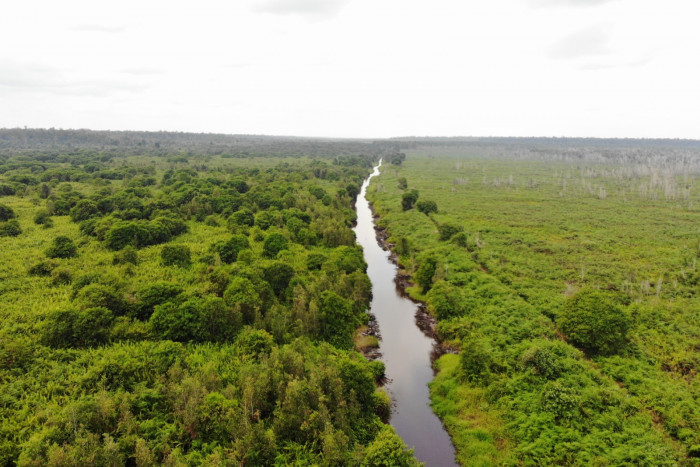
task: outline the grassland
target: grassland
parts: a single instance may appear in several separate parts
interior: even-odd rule
[[[664,154],[655,162],[654,157],[634,157],[634,149],[620,157],[565,157],[553,153],[537,160],[511,147],[502,147],[501,154],[472,148],[418,148],[409,151],[402,165],[387,164],[368,194],[399,255],[402,267],[420,284],[408,289],[415,298],[427,300],[429,309],[439,317],[439,333],[446,346],[462,351],[459,358],[448,354],[436,363],[440,371],[432,387],[433,405],[453,436],[463,465],[522,463],[696,465],[700,454],[700,319],[700,306],[697,264],[700,253],[700,179],[695,158]],[[563,311],[581,291],[601,291],[630,322],[626,340],[616,352],[597,352],[573,346],[561,328]],[[436,201],[439,211],[428,215],[401,206],[402,194],[417,189],[420,200]],[[462,232],[440,241],[441,226],[450,225]],[[558,369],[548,374],[545,360]],[[425,265],[434,263],[425,282]]]

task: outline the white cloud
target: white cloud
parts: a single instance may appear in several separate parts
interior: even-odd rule
[[[118,8],[87,0],[9,2],[0,19],[0,41],[10,46],[0,52],[0,127],[27,126],[199,131],[333,136],[460,135],[563,135],[699,137],[696,122],[700,121],[700,64],[694,59],[700,51],[700,30],[695,24],[700,4],[690,0],[676,0],[667,8],[652,0],[501,0],[494,2],[464,2],[436,0],[204,0],[194,3],[181,0],[123,0]],[[664,117],[650,125],[655,113]]]
[[[126,31],[126,26],[122,25],[116,25],[94,24],[80,24],[69,28],[73,31],[80,32],[90,32],[105,33],[116,34],[121,33]]]
[[[610,55],[613,51],[610,46],[612,35],[612,29],[610,25],[596,25],[581,30],[571,34],[559,40],[551,46],[548,52],[549,57],[555,59],[574,59],[591,56]]]
[[[280,15],[307,15],[315,17],[330,17],[335,15],[346,5],[351,1],[349,0],[259,0],[252,9],[255,11]]]

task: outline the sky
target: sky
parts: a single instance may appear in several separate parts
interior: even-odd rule
[[[73,128],[342,137],[445,136],[572,136],[700,139],[700,2],[693,0],[429,0],[119,0],[26,0],[5,2],[0,20],[0,128]]]

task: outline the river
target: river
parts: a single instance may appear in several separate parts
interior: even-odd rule
[[[366,191],[371,179],[379,174],[380,162],[365,181],[356,202],[357,224],[354,230],[358,243],[364,248],[364,256],[368,266],[367,272],[372,284],[373,296],[369,311],[375,316],[381,336],[380,346],[381,360],[385,363],[388,382],[385,386],[392,400],[392,414],[390,423],[408,446],[414,448],[416,458],[430,466],[455,466],[455,452],[450,439],[441,422],[430,407],[428,384],[434,377],[430,357],[436,343],[416,326],[415,316],[418,305],[402,295],[396,283],[397,267],[390,259],[390,253],[382,249],[376,238],[373,215],[366,197]]]

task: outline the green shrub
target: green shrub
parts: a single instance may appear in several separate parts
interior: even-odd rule
[[[7,221],[16,217],[14,210],[10,207],[6,205],[2,204],[0,204],[0,221]]]
[[[274,345],[274,339],[269,333],[263,330],[249,328],[245,328],[236,338],[235,345],[236,354],[243,358],[256,358],[269,353]]]
[[[413,456],[413,450],[408,448],[391,426],[385,425],[381,430],[374,440],[367,448],[361,464],[364,467],[375,467],[379,466],[394,467],[411,467],[420,465]]]
[[[75,206],[70,210],[70,216],[73,222],[79,223],[78,222],[86,220],[90,218],[101,214],[95,202],[87,199],[84,199],[77,202]]]
[[[56,286],[61,285],[66,285],[71,283],[73,276],[71,270],[67,268],[58,268],[53,270],[51,274],[52,278],[52,284]]]
[[[115,254],[113,258],[113,265],[123,264],[127,264],[138,265],[139,262],[137,250],[132,246],[126,246],[125,248]]]
[[[263,277],[270,285],[276,295],[281,296],[286,289],[294,275],[294,269],[287,264],[278,261],[272,263],[263,269]]]
[[[463,231],[463,227],[446,223],[443,223],[438,226],[439,237],[441,241],[447,241],[455,235]]]
[[[572,347],[561,341],[539,341],[527,349],[523,354],[521,358],[521,362],[524,367],[532,369],[534,373],[546,379],[555,379],[566,373],[569,365],[567,361],[575,358]]]
[[[319,270],[328,258],[324,254],[320,253],[311,253],[307,257],[306,264],[307,270]]]
[[[618,303],[612,294],[597,290],[586,289],[577,293],[566,301],[558,322],[560,328],[570,342],[591,354],[609,355],[619,352],[626,342],[628,330],[630,326],[630,319]]]
[[[161,260],[163,265],[168,266],[188,267],[191,263],[191,253],[189,247],[185,245],[165,245],[161,250]]]
[[[235,276],[230,282],[223,295],[224,300],[226,304],[240,312],[245,322],[249,324],[253,323],[257,312],[261,306],[261,298],[255,286],[249,279],[239,276]]]
[[[547,382],[542,390],[541,403],[542,410],[553,414],[556,420],[569,420],[578,418],[579,414],[579,406],[581,399],[579,391],[559,380]]]
[[[252,227],[255,223],[255,217],[252,211],[248,209],[242,209],[235,212],[231,215],[229,219],[229,223],[235,225]]]
[[[490,368],[492,361],[491,351],[488,342],[485,338],[478,336],[472,335],[465,338],[462,343],[462,347],[459,354],[460,360],[460,368],[462,373],[462,377],[467,381],[477,384],[487,384],[490,374]]]
[[[349,349],[353,347],[352,334],[356,327],[361,324],[355,316],[351,302],[338,295],[334,292],[326,290],[321,293],[321,303],[319,312],[321,325],[321,337],[328,342],[337,347],[344,349]]]
[[[431,213],[437,213],[438,211],[437,203],[433,201],[429,200],[422,200],[417,202],[416,206],[419,211],[427,215]]]
[[[378,360],[374,360],[369,363],[369,368],[373,376],[374,380],[378,383],[382,381],[385,377],[385,365],[383,361]]]
[[[96,283],[92,283],[80,289],[76,296],[76,302],[79,303],[82,309],[98,307],[103,307],[108,309],[118,316],[125,314],[127,310],[127,306],[121,295],[112,287],[107,285]]]
[[[365,272],[367,267],[362,251],[359,248],[347,246],[340,246],[334,250],[333,255],[334,261],[338,268],[348,274],[358,270]]]
[[[432,287],[427,294],[426,301],[430,312],[439,320],[443,320],[464,315],[471,311],[470,308],[477,305],[466,298],[463,290],[449,282],[442,280],[438,280]]]
[[[287,238],[283,235],[278,233],[272,233],[265,238],[263,245],[263,252],[264,256],[271,258],[276,257],[279,252],[283,250],[288,249],[288,242]]]
[[[6,222],[0,223],[0,237],[16,237],[21,235],[22,231],[17,219],[13,219]]]
[[[241,251],[250,248],[250,244],[247,237],[241,234],[234,234],[229,240],[223,243],[216,244],[211,248],[218,253],[222,262],[227,263],[232,263],[237,261],[238,256]]]
[[[41,330],[40,341],[45,345],[58,348],[65,347],[89,347],[103,344],[108,342],[110,327],[115,318],[111,311],[103,307],[94,307],[81,310],[71,309],[55,311],[48,316]]]
[[[50,215],[48,211],[45,209],[39,209],[41,210],[37,211],[33,219],[34,223],[38,225],[43,225],[52,224],[52,220]]]
[[[167,339],[180,342],[201,341],[202,333],[202,317],[199,300],[193,298],[179,305],[172,302],[167,302],[163,304],[155,306],[154,311],[149,320],[150,325],[155,335],[163,339]]]
[[[46,251],[47,257],[52,258],[69,258],[77,256],[77,248],[73,242],[69,237],[65,236],[59,236],[54,239],[52,245]]]
[[[433,278],[437,270],[438,261],[434,255],[429,254],[423,258],[414,276],[415,279],[422,288],[424,293],[428,291],[432,286],[433,282]]]
[[[412,209],[417,200],[418,200],[419,194],[417,190],[411,190],[411,191],[403,193],[401,200],[402,209],[405,211]]]
[[[0,196],[11,196],[16,194],[16,191],[14,187],[10,185],[6,184],[0,184]]]
[[[57,262],[49,260],[45,260],[31,266],[28,270],[28,274],[36,276],[47,276],[51,274],[54,269],[58,266]]]
[[[373,410],[376,415],[380,418],[383,423],[389,423],[391,415],[391,400],[389,396],[384,390],[378,390],[374,392],[372,399]]]
[[[183,292],[183,288],[178,284],[170,282],[161,281],[149,284],[138,290],[136,294],[138,301],[135,307],[136,317],[141,320],[148,320],[152,314],[155,306],[174,300]]]

